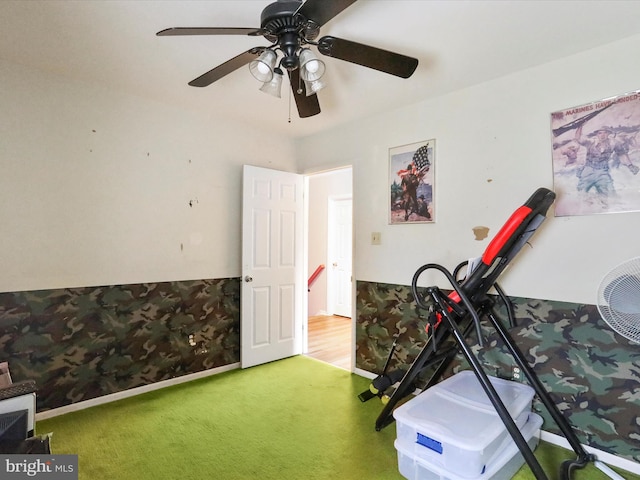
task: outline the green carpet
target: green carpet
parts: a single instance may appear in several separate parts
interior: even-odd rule
[[[403,480],[397,469],[397,456],[394,448],[395,430],[393,425],[377,433],[373,426],[382,405],[375,399],[363,404],[356,395],[368,387],[369,380],[304,356],[298,356],[245,370],[236,370],[38,422],[37,434],[52,432],[52,451],[56,454],[78,454],[80,480],[190,480],[214,479],[309,480],[346,479]],[[535,452],[551,479],[555,477],[556,465],[570,456],[566,451],[544,444]],[[609,478],[591,465],[587,469],[576,472],[574,480],[588,480]],[[515,478],[525,480],[534,478],[526,464]],[[628,480],[640,477],[623,474]]]

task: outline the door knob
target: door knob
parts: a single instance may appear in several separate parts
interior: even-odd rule
[[[254,279],[250,276],[248,275],[244,277],[244,281],[247,282],[252,282],[253,280]]]

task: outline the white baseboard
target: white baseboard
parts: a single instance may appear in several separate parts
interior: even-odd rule
[[[369,379],[373,379],[377,377],[378,375],[374,373],[361,369],[357,368],[353,368],[353,373],[358,375]]]
[[[635,462],[597,449],[586,445],[582,445],[587,452],[596,456],[598,460],[611,466],[617,467],[635,474],[640,474],[640,463]],[[547,432],[543,430],[540,437],[544,441],[571,450],[572,448],[566,438],[553,433]]]
[[[236,369],[240,367],[240,362],[186,375],[123,391],[80,402],[65,406],[37,413],[35,416],[36,421],[51,418],[68,413],[127,398],[137,395],[161,389],[169,386],[176,385]]]

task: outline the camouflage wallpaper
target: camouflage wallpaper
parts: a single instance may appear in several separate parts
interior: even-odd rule
[[[8,361],[13,381],[32,379],[37,382],[37,411],[42,411],[149,384],[238,362],[240,355],[240,280],[230,279],[183,281],[4,293],[0,294],[0,361]]]
[[[640,346],[615,333],[601,318],[595,306],[554,301],[522,298],[510,298],[514,304],[517,326],[510,329],[511,334],[562,413],[568,420],[582,443],[633,461],[640,462]],[[408,367],[424,345],[426,337],[424,330],[426,312],[418,311],[409,286],[358,281],[356,288],[356,368],[381,374],[395,335],[398,335],[398,345],[390,367]],[[513,359],[492,329],[483,326],[484,348],[479,348],[472,334],[468,340],[489,375],[512,379]],[[545,407],[536,399],[533,406],[544,418],[543,429],[562,436]],[[469,367],[460,353],[444,376]],[[497,308],[501,318],[506,318],[506,313]]]

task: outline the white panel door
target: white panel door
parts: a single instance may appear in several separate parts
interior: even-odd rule
[[[245,368],[301,353],[303,295],[305,291],[303,279],[303,254],[302,250],[303,232],[303,179],[301,175],[245,165],[243,173],[243,228],[241,296],[241,367]]]
[[[328,216],[329,220],[328,233],[329,237],[328,242],[329,265],[328,278],[328,302],[329,312],[333,314],[348,317],[352,316],[352,207],[352,198],[329,198]]]

